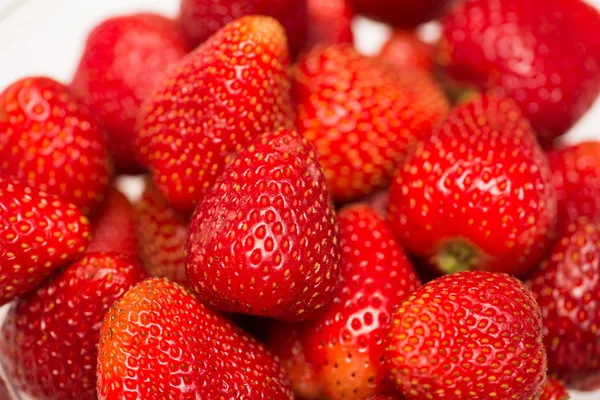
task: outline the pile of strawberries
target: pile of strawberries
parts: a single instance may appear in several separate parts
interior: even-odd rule
[[[183,0],[177,20],[153,14],[126,15],[104,21],[90,33],[77,71],[69,86],[47,77],[25,77],[0,92],[0,302],[9,308],[0,330],[0,364],[11,392],[15,389],[35,399],[171,400],[396,399],[565,400],[567,387],[590,391],[600,387],[600,141],[568,146],[560,139],[591,106],[600,93],[600,13],[580,0]],[[398,29],[376,58],[362,55],[353,48],[351,22],[356,12],[391,24]],[[113,184],[119,174],[145,174],[145,190],[134,205]],[[422,42],[413,31],[418,24],[440,18],[442,35],[434,45]]]

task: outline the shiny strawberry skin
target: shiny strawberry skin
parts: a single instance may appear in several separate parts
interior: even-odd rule
[[[90,228],[88,219],[73,205],[10,178],[0,177],[0,306],[32,290],[57,268],[63,266],[85,250],[90,240]]]
[[[164,277],[179,283],[185,283],[185,243],[187,238],[189,219],[170,206],[152,182],[148,179],[140,200],[135,207],[135,214],[136,226],[141,254],[146,269],[151,277]]]
[[[288,320],[304,320],[312,317],[328,303],[337,284],[340,271],[339,261],[340,257],[338,228],[325,180],[313,147],[296,131],[283,129],[263,134],[242,151],[196,209],[191,222],[186,251],[186,275],[189,286],[205,304],[224,311],[272,317]]]
[[[1,329],[0,357],[13,383],[21,390],[38,399],[56,400],[77,399],[96,399],[96,375],[97,347],[101,323],[105,313],[113,302],[117,300],[134,285],[144,279],[145,273],[139,264],[118,253],[93,253],[81,258],[40,287],[37,291],[13,304]]]
[[[449,0],[351,0],[351,2],[357,12],[366,16],[395,26],[411,28],[428,21],[441,15],[451,1]]]
[[[367,204],[373,209],[380,218],[387,220],[387,212],[389,205],[389,189],[384,189],[384,190],[377,192],[366,199]]]
[[[433,73],[434,71],[433,52],[431,46],[421,40],[414,32],[405,30],[396,30],[384,45],[379,54],[380,57],[388,62],[398,70],[402,70],[406,68],[414,68],[424,70]]]
[[[570,397],[563,383],[557,380],[552,378],[548,378],[544,387],[541,395],[539,400],[569,400]]]
[[[87,215],[102,201],[109,182],[110,168],[106,139],[104,132],[84,105],[74,98],[67,87],[49,78],[41,77],[23,78],[13,83],[0,94],[0,130],[3,134],[0,139],[0,171],[17,179],[28,182],[41,190],[57,195],[62,199],[73,203]]]
[[[154,84],[162,75],[168,66],[180,60],[187,52],[187,42],[176,22],[160,15],[146,13],[122,16],[105,20],[89,34],[83,54],[71,86],[76,94],[92,109],[107,132],[111,152],[118,170],[123,173],[138,173],[143,171],[135,153],[135,124],[142,101],[150,95]]]
[[[307,47],[312,47],[318,44],[352,43],[354,39],[352,29],[352,21],[354,13],[349,0],[307,0],[308,15],[309,21],[309,38]]]
[[[100,400],[122,399],[126,400],[143,399],[180,400],[207,399],[294,399],[288,381],[280,364],[261,344],[214,311],[207,308],[181,286],[163,278],[151,278],[136,286],[111,307],[103,322],[99,347],[98,390]]]
[[[586,142],[550,151],[547,155],[553,175],[554,184],[557,190],[558,206],[558,226],[565,226],[581,217],[587,217],[591,219],[600,221],[600,142]]]
[[[542,258],[549,247],[556,219],[556,194],[547,160],[527,122],[511,100],[486,94],[457,107],[445,121],[427,138],[418,143],[399,169],[391,188],[388,213],[391,225],[402,246],[411,253],[443,273],[449,273],[467,269],[476,269],[514,274],[522,276]]]
[[[239,150],[260,134],[281,127],[290,127],[293,122],[289,102],[288,56],[284,31],[274,19],[267,17],[252,16],[239,19],[224,27],[172,69],[158,85],[148,102],[143,106],[137,137],[137,145],[141,160],[152,170],[158,188],[171,204],[182,210],[192,211],[197,201],[203,197],[223,171],[225,166]]]
[[[125,196],[115,188],[111,188],[108,192],[105,200],[92,221],[92,240],[85,252],[89,254],[97,252],[117,252],[129,257],[132,261],[141,262],[140,253],[136,233],[133,206]]]
[[[529,279],[530,287],[541,309],[544,326],[544,339],[548,356],[548,373],[563,380],[567,385],[585,390],[591,390],[600,387],[600,333],[597,328],[600,324],[600,285],[597,278],[600,273],[600,224],[588,221],[584,218],[568,225],[557,240],[548,257],[532,274]]]
[[[284,27],[291,53],[296,54],[304,47],[307,37],[307,0],[182,0],[179,20],[191,44],[195,46],[200,44],[210,37],[216,31],[237,18],[250,15],[263,15],[272,17],[278,20]]]
[[[467,398],[492,398],[521,400],[538,399],[546,378],[546,358],[542,340],[542,324],[540,311],[532,295],[522,283],[508,275],[477,271],[468,271],[442,277],[422,286],[395,312],[388,327],[386,355],[392,377],[407,400],[438,398],[450,400],[463,400]]]
[[[323,390],[323,383],[319,378],[314,366],[305,353],[305,342],[306,330],[309,329],[309,324],[301,323],[286,323],[281,321],[273,320],[268,323],[265,342],[268,347],[280,361],[285,371],[291,382],[291,386],[296,397],[303,400],[320,400],[325,398]]]
[[[443,20],[443,34],[437,57],[449,75],[458,81],[470,83],[486,89],[493,89],[512,97],[518,104],[543,143],[548,144],[557,137],[565,133],[590,107],[600,91],[600,37],[596,34],[600,29],[600,13],[582,0],[470,0],[464,2]]]
[[[400,74],[386,63],[359,54],[350,45],[333,45],[314,49],[300,60],[295,70],[294,93],[297,106],[296,127],[316,146],[334,200],[341,202],[350,201],[367,195],[386,185],[390,181],[399,159],[414,140],[428,134],[432,127],[448,112],[448,104],[441,90],[428,74],[418,71],[410,71]]]
[[[363,204],[344,207],[338,214],[342,253],[342,268],[341,281],[326,312],[318,317],[303,334],[307,358],[312,362],[323,385],[325,397],[331,400],[344,399],[355,399],[380,394],[393,394],[395,390],[383,360],[384,346],[384,329],[396,307],[406,298],[416,290],[420,283],[413,267],[397,243],[390,228],[371,208]]]

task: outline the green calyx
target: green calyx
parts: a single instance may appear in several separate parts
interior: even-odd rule
[[[478,251],[474,245],[463,239],[452,239],[445,242],[441,247],[434,258],[434,262],[442,273],[449,274],[474,269],[480,261]]]

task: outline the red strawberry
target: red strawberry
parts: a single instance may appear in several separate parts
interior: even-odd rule
[[[73,98],[67,87],[49,78],[35,77],[19,80],[0,93],[0,130],[3,134],[0,138],[0,170],[20,180],[28,180],[30,184],[72,203],[87,214],[100,204],[108,187],[110,170],[106,141],[104,133],[85,107]]]
[[[107,309],[129,289],[144,278],[144,273],[140,265],[117,253],[95,253],[84,256],[30,295],[20,300],[12,306],[0,330],[0,358],[12,381],[19,389],[38,399],[56,400],[73,399],[96,399],[96,375],[97,347],[101,322]]]
[[[403,30],[396,30],[380,51],[380,57],[384,59],[391,64],[397,69],[401,70],[405,68],[415,68],[424,70],[433,73],[434,67],[432,56],[432,50],[430,45],[420,40],[414,32]]]
[[[137,230],[140,249],[145,268],[151,276],[164,277],[181,283],[185,282],[185,245],[188,229],[188,220],[171,207],[158,191],[151,180],[147,180],[141,200],[136,204],[135,213]]]
[[[265,15],[277,19],[284,27],[292,54],[296,54],[304,47],[307,36],[307,0],[181,0],[180,22],[191,44],[195,46],[200,44],[209,38],[216,31],[237,18],[250,15]]]
[[[218,314],[208,309],[191,294],[177,284],[164,279],[152,278],[136,286],[112,306],[104,321],[101,332],[99,351],[98,385],[99,399],[150,399],[173,400],[211,399],[293,399],[288,380],[279,364],[263,346]]]
[[[197,208],[191,222],[187,246],[186,273],[188,284],[207,305],[226,311],[273,317],[289,320],[311,319],[329,301],[337,284],[340,270],[339,257],[338,229],[332,205],[328,196],[327,187],[314,150],[310,144],[295,131],[284,129],[262,135],[239,154]]]
[[[324,389],[325,397],[331,400],[344,399],[358,399],[379,394],[393,394],[394,388],[383,360],[384,346],[384,329],[396,307],[421,284],[412,266],[395,240],[389,227],[367,205],[355,205],[342,209],[338,216],[341,234],[342,262],[342,280],[326,312],[318,317],[302,334],[308,359],[312,362]]]
[[[389,325],[386,353],[392,377],[407,400],[435,399],[462,400],[466,398],[527,400],[539,398],[546,378],[546,358],[542,341],[542,324],[540,312],[531,294],[521,282],[507,275],[478,271],[470,271],[445,276],[422,286],[395,312]]]
[[[475,269],[523,275],[542,257],[550,244],[556,217],[556,195],[547,161],[528,124],[512,101],[491,96],[483,96],[457,107],[443,124],[437,127],[431,136],[419,142],[398,171],[390,192],[389,216],[391,225],[404,248],[444,273]]]
[[[307,54],[299,63],[296,69],[295,92],[298,105],[296,123],[298,129],[316,146],[332,195],[336,201],[349,201],[371,193],[389,182],[399,159],[415,139],[428,134],[430,130],[448,111],[448,104],[443,93],[430,76],[420,71],[410,71],[400,74],[386,63],[360,55],[349,45],[338,45],[318,48]]]
[[[319,44],[353,43],[353,34],[351,25],[354,14],[353,10],[348,0],[307,0],[308,13],[309,17],[309,38],[307,48]]]
[[[437,17],[446,9],[451,0],[350,0],[357,12],[365,15],[371,18],[397,26],[408,27],[413,27]]]
[[[92,240],[85,252],[89,254],[97,252],[117,252],[122,254],[137,262],[141,262],[135,228],[135,221],[133,207],[127,198],[120,192],[116,189],[112,188],[108,191],[107,198],[100,208],[92,223]]]
[[[54,270],[68,262],[84,251],[90,240],[90,229],[88,220],[74,205],[66,203],[54,196],[46,194],[9,178],[0,177],[0,306],[32,290]]]
[[[544,338],[548,356],[548,368],[549,374],[565,381],[567,385],[586,390],[590,390],[600,387],[600,333],[597,328],[600,324],[600,284],[598,278],[600,271],[600,225],[583,219],[569,225],[556,242],[549,256],[530,276],[530,286],[541,309],[544,326]]]
[[[557,189],[558,205],[558,216],[559,226],[564,226],[580,217],[587,217],[591,219],[600,221],[600,142],[587,142],[548,152],[548,158],[553,175],[554,183]]]
[[[542,392],[541,396],[539,400],[569,400],[570,397],[563,383],[557,380],[552,378],[548,378]]]
[[[269,348],[281,361],[283,367],[291,382],[292,388],[297,397],[304,400],[320,400],[324,398],[323,389],[323,385],[316,372],[313,365],[307,358],[305,352],[304,338],[305,334],[305,324],[299,323],[286,323],[279,321],[273,321],[268,324],[266,342]]]
[[[458,81],[471,83],[486,89],[493,89],[511,97],[516,101],[542,141],[546,144],[567,131],[590,107],[600,92],[600,34],[600,13],[582,0],[470,0],[462,3],[443,22],[443,35],[440,45],[438,58],[450,76]]]
[[[191,211],[221,174],[225,166],[239,150],[261,133],[291,124],[291,111],[289,103],[289,83],[287,67],[288,60],[284,31],[276,21],[268,17],[253,16],[242,18],[226,26],[177,65],[156,88],[149,102],[143,107],[138,134],[138,147],[142,160],[151,168],[159,190],[177,208]]]
[[[187,52],[186,40],[176,23],[168,18],[155,14],[136,14],[106,19],[89,34],[85,48],[72,84],[73,89],[90,107],[97,115],[108,133],[110,149],[115,159],[117,170],[126,173],[136,173],[142,170],[135,153],[135,124],[142,100],[149,96],[154,84],[169,65],[180,60]]]

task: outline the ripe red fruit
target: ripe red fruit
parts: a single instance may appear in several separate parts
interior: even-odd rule
[[[549,256],[530,276],[530,287],[541,309],[544,327],[544,341],[548,355],[548,373],[562,380],[569,386],[585,390],[591,390],[600,387],[600,366],[597,362],[600,358],[600,333],[597,328],[600,324],[600,309],[596,306],[600,301],[600,284],[597,278],[600,273],[600,225],[583,219],[569,225],[556,242]]]
[[[150,276],[163,277],[181,283],[185,283],[185,246],[188,230],[188,219],[171,207],[150,180],[147,180],[145,188],[141,198],[135,207],[135,217],[140,249],[144,265]]]
[[[135,284],[143,279],[145,275],[140,265],[117,253],[95,253],[84,256],[31,294],[12,305],[0,331],[0,354],[1,360],[13,384],[26,393],[38,399],[56,400],[63,399],[96,399],[96,376],[97,346],[101,322],[108,308]]]
[[[40,192],[10,178],[0,177],[0,306],[32,290],[54,270],[64,265],[84,251],[90,240],[90,229],[88,220],[74,205],[66,203],[54,196]]]
[[[553,175],[554,184],[557,190],[559,226],[566,226],[569,222],[575,221],[581,217],[587,217],[591,219],[600,221],[600,142],[587,142],[551,151],[547,155]]]
[[[227,25],[177,65],[156,88],[149,102],[142,108],[137,145],[142,161],[151,168],[158,188],[173,206],[183,210],[191,210],[221,174],[225,166],[239,150],[260,134],[292,124],[289,96],[288,59],[284,30],[273,18],[259,16],[243,17]]]
[[[523,400],[539,398],[546,378],[546,358],[542,340],[542,324],[540,311],[532,295],[522,283],[508,275],[477,271],[468,271],[443,277],[422,286],[395,312],[388,327],[386,355],[392,377],[407,400],[442,398],[450,400],[463,400],[467,398],[490,398]]]
[[[342,253],[342,266],[341,281],[326,312],[310,323],[302,335],[305,345],[304,349],[307,359],[311,361],[323,387],[325,397],[332,400],[372,396],[378,394],[393,394],[395,391],[383,359],[384,347],[384,329],[391,317],[392,313],[420,284],[414,269],[395,240],[389,226],[366,205],[355,205],[342,209],[338,215]]]
[[[557,380],[552,378],[548,378],[542,392],[541,396],[539,400],[569,400],[570,397],[563,383]]]
[[[396,30],[384,45],[381,50],[379,56],[399,70],[406,68],[414,68],[424,70],[432,73],[434,69],[434,64],[432,54],[432,50],[430,45],[420,40],[414,32],[403,30]]]
[[[353,35],[351,23],[354,16],[354,12],[348,0],[307,0],[308,13],[309,17],[309,34],[307,48],[313,47],[315,45],[320,44],[353,43]]]
[[[600,34],[600,13],[582,0],[470,0],[463,3],[443,20],[443,36],[439,46],[438,59],[451,77],[459,81],[474,84],[481,88],[492,89],[512,97],[518,104],[531,123],[540,140],[546,145],[567,131],[590,107],[600,91]]]
[[[288,380],[280,365],[262,345],[218,314],[207,308],[191,294],[177,284],[164,279],[153,278],[138,284],[110,308],[102,326],[99,349],[98,388],[99,400],[136,398],[174,400],[187,399],[293,399]]]
[[[284,26],[290,49],[292,54],[296,54],[304,47],[307,37],[307,0],[181,0],[180,22],[191,44],[195,46],[200,44],[206,40],[215,32],[235,19],[250,15],[263,15],[275,18]]]
[[[389,216],[391,225],[402,246],[408,251],[444,274],[469,269],[477,269],[523,275],[542,258],[550,244],[556,219],[556,195],[547,161],[528,124],[512,101],[492,96],[481,96],[456,108],[446,120],[430,136],[419,142],[398,171],[390,192]]]
[[[0,130],[3,134],[0,139],[0,170],[22,181],[27,181],[40,190],[57,195],[62,199],[73,203],[87,215],[104,200],[104,193],[109,183],[110,168],[105,134],[85,106],[73,98],[67,87],[49,78],[33,77],[17,81],[0,93]]]
[[[296,124],[300,132],[314,144],[318,152],[332,195],[336,201],[348,201],[365,196],[389,183],[398,162],[410,144],[418,138],[429,134],[430,130],[448,111],[448,104],[442,91],[428,74],[418,71],[410,71],[400,74],[387,64],[379,60],[361,55],[348,45],[335,45],[315,49],[307,54],[297,65],[295,77],[294,92],[298,106]]]
[[[313,365],[307,358],[304,345],[305,329],[306,325],[302,323],[287,323],[273,320],[268,323],[266,335],[266,343],[268,347],[279,359],[285,371],[291,382],[291,386],[297,398],[304,400],[320,400],[324,398],[323,388],[323,384],[316,372]]]
[[[451,1],[449,0],[351,0],[351,2],[357,12],[377,20],[397,26],[408,27],[414,27],[421,23],[429,21],[441,15]]]
[[[136,235],[134,213],[132,205],[126,197],[115,188],[110,188],[104,202],[92,222],[92,240],[84,253],[90,254],[97,252],[117,252],[129,257],[132,261],[141,262],[139,249]]]
[[[135,124],[142,101],[150,95],[154,84],[168,66],[180,60],[187,53],[187,44],[182,32],[174,21],[160,15],[145,13],[107,19],[100,24],[89,34],[84,51],[72,83],[72,88],[84,102],[88,104],[106,130],[109,138],[109,146],[118,170],[124,173],[137,173],[143,171],[135,152]]]
[[[187,245],[186,274],[189,286],[205,304],[224,311],[274,317],[287,320],[310,319],[328,303],[337,284],[340,270],[339,261],[340,256],[337,224],[325,181],[314,149],[303,137],[294,131],[283,129],[262,135],[241,151],[197,208],[192,218]]]

